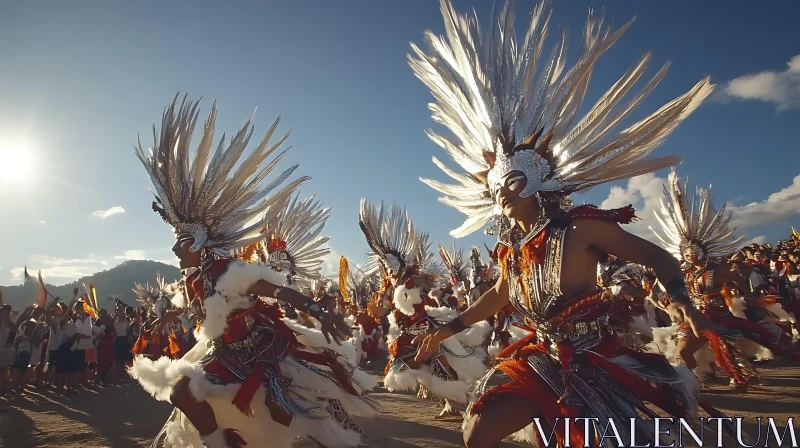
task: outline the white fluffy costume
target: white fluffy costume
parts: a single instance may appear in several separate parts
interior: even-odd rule
[[[350,417],[355,414],[370,414],[372,406],[362,393],[376,385],[371,377],[355,367],[355,349],[327,344],[321,334],[285,319],[275,301],[251,296],[248,290],[260,280],[279,286],[287,284],[287,276],[262,263],[248,263],[229,256],[233,251],[263,240],[262,228],[277,225],[272,219],[283,216],[292,192],[308,178],[298,178],[273,195],[268,194],[289,177],[296,167],[290,168],[265,187],[257,188],[278,162],[264,163],[281,143],[269,144],[277,121],[252,154],[238,164],[251,135],[246,124],[226,148],[222,143],[211,158],[216,108],[209,115],[195,158],[190,164],[189,143],[197,117],[196,104],[183,102],[178,108],[174,101],[164,114],[161,133],[149,157],[139,145],[138,154],[154,184],[157,198],[154,208],[175,229],[178,240],[193,240],[192,251],[202,250],[203,265],[184,280],[185,302],[201,303],[205,317],[196,333],[199,343],[180,360],[136,358],[131,373],[150,394],[162,401],[168,401],[175,385],[183,376],[189,378],[189,391],[197,401],[205,401],[213,408],[219,430],[201,438],[189,420],[177,408],[153,445],[162,440],[167,447],[200,447],[259,446],[290,447],[296,436],[306,436],[332,448],[359,446],[362,434]]]
[[[416,231],[405,210],[395,207],[390,210],[372,206],[366,199],[362,199],[360,211],[360,226],[372,251],[369,257],[368,266],[369,271],[380,271],[386,279],[395,284],[392,304],[394,309],[388,316],[390,328],[387,338],[390,356],[385,372],[384,382],[388,390],[414,390],[421,384],[433,395],[460,403],[465,403],[472,386],[486,371],[486,353],[482,346],[490,330],[488,323],[483,322],[456,336],[446,339],[435,354],[427,361],[420,363],[413,361],[418,348],[411,343],[414,337],[427,329],[440,326],[457,317],[457,312],[447,307],[437,307],[433,300],[423,298],[423,294],[438,279],[432,261],[433,256],[428,251],[427,239]]]

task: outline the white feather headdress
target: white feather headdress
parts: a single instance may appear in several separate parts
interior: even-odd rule
[[[265,229],[266,238],[259,242],[257,250],[261,259],[275,270],[286,274],[292,282],[298,277],[313,281],[322,279],[321,269],[326,255],[330,254],[331,249],[325,246],[330,238],[320,236],[329,215],[330,209],[324,208],[321,202],[313,197],[300,200],[297,194],[292,200],[276,206],[272,210],[268,210],[264,218],[266,222]]]
[[[183,99],[178,108],[177,96],[164,112],[160,133],[154,128],[154,145],[149,155],[145,153],[140,141],[135,149],[138,157],[147,171],[154,185],[156,200],[152,208],[174,228],[177,236],[191,236],[194,240],[191,250],[207,249],[226,257],[235,250],[255,242],[263,237],[260,232],[264,225],[263,220],[248,225],[269,207],[284,200],[301,184],[310,178],[304,177],[294,180],[270,197],[270,193],[291,176],[297,165],[288,169],[267,185],[261,186],[262,182],[273,170],[286,151],[281,152],[269,163],[264,163],[287,138],[287,134],[274,143],[269,143],[280,120],[275,121],[270,129],[253,152],[241,161],[254,129],[247,121],[226,147],[224,134],[212,156],[216,114],[216,104],[207,118],[196,154],[191,160],[190,145],[199,113],[197,103]]]
[[[169,291],[169,285],[166,284],[163,277],[158,272],[156,275],[156,281],[154,285],[149,284],[151,283],[141,284],[135,281],[132,290],[136,295],[141,304],[148,306],[152,305],[163,296],[167,295]]]
[[[682,187],[674,168],[668,176],[668,182],[664,187],[664,197],[661,202],[661,210],[654,212],[664,235],[650,227],[665,248],[680,260],[687,249],[701,250],[706,258],[727,257],[738,250],[744,237],[735,238],[736,227],[729,227],[732,215],[724,206],[717,212],[712,203],[710,187],[708,189],[696,188],[696,194],[691,198],[687,197],[688,179]]]
[[[380,271],[383,276],[401,274],[411,268],[418,267],[425,249],[420,249],[421,240],[419,235],[415,230],[413,224],[406,211],[395,204],[390,210],[384,207],[383,203],[378,207],[372,205],[368,199],[362,199],[360,203],[359,225],[372,251],[367,254],[366,269],[366,274],[369,275]]]
[[[467,262],[463,248],[456,249],[455,242],[452,242],[449,249],[441,244],[438,245],[439,254],[442,259],[450,277],[450,281],[452,281],[454,285],[469,279],[470,266]]]
[[[429,135],[466,173],[459,173],[447,167],[434,157],[433,162],[457,183],[447,184],[428,179],[421,180],[444,195],[440,200],[468,216],[464,224],[450,233],[455,237],[461,237],[478,230],[499,213],[494,201],[494,192],[509,173],[519,171],[527,176],[527,184],[519,196],[526,197],[536,194],[537,198],[568,207],[567,195],[595,185],[651,172],[681,162],[678,156],[644,159],[714,90],[707,77],[690,90],[643,119],[614,135],[610,132],[642,102],[666,73],[667,64],[637,93],[627,101],[622,100],[642,76],[651,58],[649,53],[640,58],[597,102],[576,124],[572,123],[582,104],[596,61],[629,28],[630,22],[614,32],[590,15],[584,30],[582,54],[574,66],[566,71],[567,37],[564,33],[548,59],[540,59],[548,32],[551,14],[549,1],[544,1],[535,8],[524,42],[517,43],[513,2],[509,1],[495,12],[486,34],[482,36],[476,15],[461,15],[454,10],[449,0],[440,0],[447,36],[439,37],[428,31],[424,36],[431,49],[426,53],[413,44],[409,61],[415,75],[429,87],[436,100],[430,107],[433,119],[448,128],[455,138],[428,131]]]

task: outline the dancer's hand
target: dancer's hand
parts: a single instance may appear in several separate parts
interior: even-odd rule
[[[711,327],[711,324],[705,316],[690,304],[684,303],[673,302],[668,305],[666,309],[670,316],[679,324],[688,324],[696,337],[700,338],[702,331]]]
[[[348,339],[352,333],[352,329],[347,325],[342,316],[323,312],[323,313],[312,317],[314,317],[321,322],[322,327],[321,331],[325,337],[327,342],[330,343],[332,338],[338,345],[341,345],[341,341]]]
[[[412,344],[418,346],[417,354],[415,357],[415,362],[423,362],[428,360],[434,353],[443,340],[447,339],[451,335],[449,329],[442,327],[441,328],[429,329],[415,337],[412,341]]]

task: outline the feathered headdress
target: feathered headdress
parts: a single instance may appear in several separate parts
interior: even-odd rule
[[[430,234],[427,232],[417,232],[418,240],[419,240],[417,245],[418,251],[416,258],[416,263],[419,268],[420,274],[424,274],[429,280],[439,282],[445,282],[449,280],[450,274],[443,264],[432,250],[432,244],[430,241]]]
[[[280,120],[275,121],[266,135],[252,153],[242,160],[242,155],[252,135],[253,128],[248,120],[226,147],[224,134],[212,157],[211,151],[215,132],[216,104],[205,123],[203,132],[194,158],[190,162],[190,145],[199,113],[197,103],[183,99],[178,109],[177,96],[164,112],[160,133],[154,128],[154,144],[151,154],[147,155],[139,140],[136,152],[153,182],[156,199],[152,207],[175,231],[178,238],[194,238],[191,250],[209,249],[222,256],[228,256],[233,251],[255,242],[263,237],[260,232],[264,225],[263,220],[247,225],[272,205],[285,199],[301,184],[310,178],[304,176],[288,184],[271,197],[269,195],[295,171],[297,165],[286,170],[273,181],[259,188],[262,182],[273,170],[286,151],[279,154],[269,163],[264,163],[288,137],[288,133],[274,143],[269,144]],[[229,176],[237,164],[238,168]]]
[[[334,285],[331,279],[327,278],[310,279],[301,277],[296,279],[294,283],[298,288],[308,296],[312,296],[316,294],[321,290],[326,293],[330,293]]]
[[[380,271],[384,277],[399,276],[404,276],[406,272],[419,270],[420,254],[425,252],[419,248],[421,241],[406,210],[395,205],[389,210],[384,207],[382,202],[379,208],[372,205],[367,199],[362,199],[360,205],[359,225],[372,251],[367,256],[366,268],[367,275]]]
[[[168,287],[160,273],[156,273],[156,282],[152,286],[149,282],[143,285],[137,282],[135,282],[132,290],[136,295],[140,303],[146,306],[151,306],[163,296],[167,295],[169,290]]]
[[[492,269],[492,264],[484,265],[480,252],[480,248],[476,246],[473,246],[470,253],[470,264],[468,269],[469,273],[469,278],[473,287],[474,287],[484,280],[489,282],[490,278],[485,278],[486,275],[491,275],[489,271]]]
[[[717,212],[712,203],[710,189],[696,188],[696,194],[690,199],[686,194],[688,179],[682,187],[674,168],[668,176],[668,183],[664,187],[664,198],[661,202],[661,211],[655,211],[655,215],[661,226],[663,236],[650,227],[665,248],[679,259],[689,250],[702,254],[704,259],[722,257],[726,257],[738,250],[744,237],[733,238],[737,229],[729,227],[732,215],[724,206]]]
[[[440,244],[438,246],[439,254],[447,270],[453,285],[463,282],[469,278],[469,266],[465,257],[464,251],[462,248],[456,249],[454,241],[449,249]]]
[[[321,202],[312,197],[301,200],[297,194],[292,200],[276,206],[265,214],[265,232],[266,238],[259,242],[257,250],[261,258],[276,271],[285,273],[292,282],[298,277],[310,280],[322,280],[321,267],[324,262],[323,257],[329,254],[331,249],[323,246],[329,241],[330,237],[319,237],[329,216],[330,208],[324,208]]]
[[[707,77],[686,93],[663,106],[652,114],[614,135],[609,132],[644,100],[666,73],[667,64],[630,100],[623,103],[623,98],[641,77],[651,58],[649,52],[637,61],[597,102],[576,124],[572,123],[582,104],[596,61],[629,27],[630,21],[614,33],[590,15],[585,27],[581,57],[572,68],[565,70],[567,37],[564,33],[548,59],[540,60],[551,17],[549,1],[541,2],[533,12],[524,42],[517,43],[513,3],[509,2],[495,13],[486,35],[481,35],[475,15],[461,15],[454,10],[449,0],[440,0],[447,37],[439,37],[428,31],[425,36],[430,48],[428,54],[412,44],[413,54],[408,56],[413,71],[430,89],[436,100],[430,107],[433,119],[447,127],[455,138],[428,131],[429,136],[467,173],[462,174],[450,169],[434,157],[433,162],[457,183],[449,184],[427,179],[421,180],[444,195],[440,200],[467,215],[465,223],[450,234],[459,238],[480,229],[499,212],[494,200],[496,191],[508,181],[512,172],[526,175],[521,197],[536,195],[541,204],[551,203],[565,209],[571,206],[566,196],[599,184],[651,172],[681,162],[678,156],[644,159],[714,90]]]

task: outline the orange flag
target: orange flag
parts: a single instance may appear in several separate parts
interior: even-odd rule
[[[36,301],[37,305],[42,306],[42,307],[46,306],[47,300],[47,295],[48,293],[42,278],[41,271],[38,272],[38,278],[39,284],[37,288],[37,296]],[[27,275],[27,270],[26,273]]]

